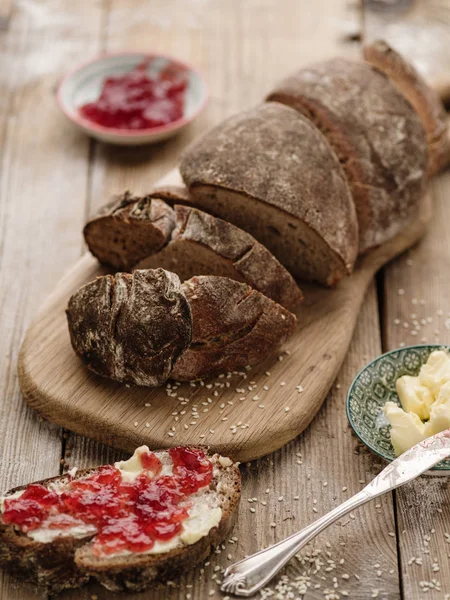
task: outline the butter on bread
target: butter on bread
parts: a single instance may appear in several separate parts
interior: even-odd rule
[[[76,535],[69,529],[45,541],[33,540],[32,532],[24,533],[13,526],[0,520],[0,565],[17,578],[37,584],[51,594],[56,594],[66,589],[80,587],[93,577],[109,590],[136,592],[146,589],[156,580],[171,578],[204,560],[216,545],[222,542],[233,526],[240,498],[240,475],[237,463],[217,454],[207,456],[213,467],[211,484],[199,489],[195,495],[183,530],[168,545],[164,542],[153,548],[151,552],[119,553],[101,556],[95,555],[92,550],[95,533],[91,528],[83,534]],[[143,447],[129,460],[116,463],[126,480],[137,476],[139,472],[139,454]],[[56,486],[63,489],[72,476],[68,474],[35,483],[50,489]],[[167,451],[155,452],[163,464],[162,476],[170,466],[167,460]],[[3,499],[20,496],[28,486],[23,486],[9,491]],[[76,480],[87,476],[97,469],[77,470],[72,477]]]

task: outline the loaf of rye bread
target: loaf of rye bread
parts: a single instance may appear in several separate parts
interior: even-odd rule
[[[180,172],[189,190],[191,202],[196,206],[220,217],[249,232],[272,252],[279,261],[296,277],[333,285],[352,270],[357,252],[358,228],[354,205],[345,175],[337,158],[325,138],[309,120],[298,115],[295,110],[277,103],[266,103],[233,116],[204,134],[187,149],[181,159]]]
[[[100,277],[82,287],[70,298],[67,313],[71,343],[76,353],[89,369],[100,375],[117,381],[147,386],[158,386],[167,380],[178,357],[190,345],[192,332],[192,320],[189,306],[177,275],[161,269],[151,270],[136,270],[133,274],[121,273]]]
[[[363,252],[392,238],[417,216],[418,208],[426,186],[427,157],[427,144],[424,128],[415,110],[391,82],[388,77],[366,63],[353,61],[342,58],[335,58],[306,67],[279,83],[268,96],[267,100],[284,104],[295,109],[310,119],[324,134],[341,162],[350,184],[359,222],[359,251]]]
[[[135,592],[141,591],[149,587],[154,581],[171,579],[206,559],[214,547],[218,545],[226,538],[234,523],[240,498],[240,474],[237,464],[224,462],[218,454],[209,457],[214,466],[213,479],[210,485],[203,493],[213,496],[217,504],[222,509],[222,517],[219,524],[193,544],[187,545],[180,543],[173,549],[161,554],[134,554],[99,557],[92,553],[92,541],[95,534],[91,533],[84,537],[62,535],[47,543],[39,542],[15,529],[13,525],[0,522],[0,566],[20,580],[36,584],[45,589],[48,594],[54,595],[71,588],[77,588],[88,582],[91,577],[97,580],[109,590]],[[69,474],[36,482],[44,487],[69,481]],[[81,479],[97,469],[78,470],[72,479]],[[28,486],[21,486],[8,491],[5,497],[23,490]]]
[[[296,324],[296,317],[283,307],[247,285],[225,277],[213,276],[197,276],[181,285],[190,305],[192,316],[192,343],[177,360],[171,375],[175,380],[182,381],[205,378],[216,374],[230,372],[258,364],[276,351],[293,332]]]
[[[294,309],[302,299],[302,295],[295,281],[289,273],[268,250],[248,233],[223,220],[188,206],[175,205],[176,224],[169,243],[161,250],[136,265],[137,269],[161,267],[176,273],[184,281],[196,275],[219,275],[249,284],[253,288],[290,310]]]
[[[383,40],[377,40],[363,48],[364,59],[374,67],[385,74],[413,107],[419,116],[426,131],[428,146],[428,175],[433,175],[450,162],[450,140],[445,109],[436,92],[426,82],[416,69]]]
[[[103,264],[110,265],[118,270],[128,271],[140,260],[158,251],[166,244],[175,225],[175,217],[171,208],[161,200],[153,199],[148,195],[143,197],[134,196],[127,191],[100,210],[94,218],[88,221],[84,228],[84,237],[91,253]]]
[[[225,277],[213,276],[194,277],[181,286],[177,275],[161,269],[149,269],[100,277],[82,287],[70,298],[67,313],[71,343],[75,351],[88,368],[100,375],[117,381],[152,387],[162,384],[170,378],[182,380],[198,379],[255,365],[274,353],[293,331],[296,323],[296,316],[280,305],[247,285]]]

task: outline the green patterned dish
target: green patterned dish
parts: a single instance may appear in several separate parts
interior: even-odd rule
[[[417,376],[421,366],[426,362],[430,353],[435,350],[443,349],[448,351],[450,347],[441,345],[417,345],[394,350],[380,356],[364,367],[357,375],[351,385],[347,397],[346,407],[349,423],[360,440],[372,451],[388,461],[392,461],[395,457],[394,451],[390,441],[389,425],[382,411],[383,406],[388,400],[400,405],[399,399],[395,389],[396,380],[403,375]],[[450,474],[450,459],[446,459],[434,467],[431,471],[436,475]]]

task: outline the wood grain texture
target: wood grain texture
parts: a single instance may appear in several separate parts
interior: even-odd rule
[[[359,27],[359,14],[348,10],[346,0],[318,1],[312,10],[309,2],[288,0],[205,2],[156,0],[149,4],[133,2],[136,22],[124,11],[125,2],[114,2],[109,19],[108,43],[110,48],[147,47],[148,40],[165,50],[176,46],[176,51],[204,70],[211,89],[211,102],[197,130],[188,132],[190,139],[200,130],[216,123],[233,112],[258,101],[275,81],[300,65],[336,54],[359,55],[358,47],[342,45],[343,32]],[[359,480],[366,474],[368,479],[378,472],[379,465],[365,452],[361,458],[353,453],[362,451],[350,434],[344,410],[345,392],[354,375],[367,360],[379,353],[380,345],[376,291],[373,284],[365,299],[352,345],[340,375],[318,416],[304,434],[273,455],[243,467],[243,507],[234,533],[239,541],[230,544],[206,566],[188,573],[172,586],[159,586],[143,594],[131,596],[136,600],[205,600],[211,590],[213,600],[224,597],[211,580],[215,566],[223,568],[239,558],[291,533],[360,488]],[[327,551],[345,561],[338,574],[351,598],[365,599],[378,587],[387,592],[382,598],[397,600],[400,595],[394,538],[389,535],[394,529],[391,496],[380,500],[380,508],[368,505],[359,510],[358,516],[363,516],[365,528],[363,544],[358,520],[344,521],[317,540],[316,548],[322,548],[322,561],[328,560]],[[174,140],[147,152],[125,152],[99,147],[94,152],[92,199],[90,211],[96,210],[111,194],[126,188],[143,192],[171,166],[176,165],[176,155],[186,141]],[[69,466],[98,464],[112,460],[118,453],[91,440],[69,433],[65,457]],[[325,572],[326,565],[313,577],[321,589],[309,590],[306,598],[324,598],[323,589],[333,588],[334,571]],[[101,600],[109,600],[110,594],[98,585],[64,595],[73,600],[90,600],[93,593]],[[383,560],[385,587],[373,566],[381,555]],[[287,571],[292,580],[301,572],[294,560]],[[316,475],[316,461],[320,461],[322,478],[330,483],[328,489]],[[305,469],[296,454],[308,455]],[[248,504],[247,498],[259,497],[258,505]],[[275,530],[268,525],[275,518],[279,524]],[[286,501],[278,502],[280,492],[286,495]],[[341,578],[349,572],[349,581]],[[254,505],[258,512],[249,512]]]
[[[450,343],[450,282],[448,276],[450,265],[450,235],[448,229],[450,214],[448,195],[450,188],[450,173],[447,171],[434,181],[431,190],[434,203],[434,216],[429,230],[422,242],[385,269],[385,300],[384,323],[385,350],[418,343]],[[427,591],[427,597],[436,600],[450,593],[449,543],[445,534],[450,533],[450,496],[447,478],[435,478],[423,477],[396,492],[403,593],[405,598],[422,598],[424,587],[420,582],[436,580],[441,583],[440,589]],[[423,564],[417,564],[414,558],[419,559]]]
[[[2,32],[0,55],[6,66],[1,70],[0,139],[2,157],[0,215],[1,330],[0,351],[6,359],[1,363],[0,428],[3,488],[59,472],[60,429],[40,422],[19,398],[16,376],[16,360],[21,334],[43,298],[82,249],[81,221],[114,193],[128,188],[141,193],[176,163],[182,147],[200,131],[236,111],[258,101],[275,81],[305,63],[339,54],[358,56],[358,45],[342,44],[345,33],[358,30],[359,14],[344,0],[232,0],[87,0],[69,1],[16,0],[7,32]],[[372,284],[365,299],[347,359],[322,409],[305,433],[274,454],[243,467],[243,504],[235,534],[238,538],[203,568],[192,571],[173,585],[155,588],[141,595],[123,596],[135,600],[200,600],[224,598],[211,580],[214,570],[287,535],[360,489],[360,480],[372,478],[383,466],[360,447],[348,428],[344,407],[346,390],[357,370],[381,351],[376,290]],[[212,91],[210,105],[199,121],[182,136],[155,147],[120,149],[90,142],[66,123],[56,110],[50,91],[65,70],[98,52],[101,47],[113,50],[137,48],[172,52],[204,70]],[[421,534],[429,528],[443,533],[448,525],[448,484],[436,480],[409,494],[403,504],[397,507],[400,532],[408,528],[400,543],[405,592],[400,590],[391,495],[358,510],[356,515],[318,537],[314,547],[322,550],[323,567],[310,578],[314,580],[304,600],[324,598],[324,589],[333,589],[335,575],[341,591],[348,591],[350,598],[366,600],[378,589],[380,599],[441,600],[450,592],[450,579],[444,559],[448,546],[441,535],[431,534],[433,547],[439,550],[441,593],[423,593],[419,582],[430,575],[431,566],[408,565],[409,559],[425,546]],[[448,252],[449,240],[441,221],[433,255],[435,262],[427,289],[429,263],[416,261],[431,317],[448,302],[448,260],[438,253],[440,242]],[[63,458],[73,467],[106,463],[121,457],[122,453],[72,433],[66,433]],[[2,576],[0,598],[28,600],[43,596],[27,585],[12,583]],[[88,586],[62,596],[74,600],[110,600],[111,594],[99,586]],[[403,259],[385,289],[397,303],[400,274],[408,282],[411,267]],[[417,44],[413,34],[411,52],[423,61],[435,44]],[[304,570],[295,559],[286,572],[292,583]],[[434,184],[442,197],[450,191],[448,176]],[[340,566],[327,570],[328,551]],[[426,332],[433,340],[434,325],[430,323]],[[448,214],[438,206],[438,219]],[[257,506],[246,502],[258,496]],[[392,331],[398,326],[385,319]],[[420,4],[436,6],[436,0]],[[272,518],[278,527],[270,528]]]
[[[0,192],[0,313],[1,317],[0,354],[0,414],[1,490],[59,473],[62,441],[60,428],[41,419],[22,401],[17,380],[17,355],[23,334],[38,306],[80,251],[79,229],[84,221],[84,199],[87,181],[87,140],[80,137],[60,115],[54,97],[55,86],[69,64],[83,53],[96,51],[95,39],[100,29],[98,5],[85,6],[83,12],[71,14],[71,1],[57,0],[50,5],[16,2],[13,11],[8,13],[9,20],[7,29],[1,32],[0,59],[2,63],[0,78],[2,92],[0,104],[1,183]],[[10,600],[36,597],[36,590],[20,585],[2,573],[0,577],[0,597]],[[2,19],[8,3],[3,3],[0,13]]]
[[[154,449],[177,445],[208,444],[213,450],[240,460],[252,460],[276,450],[298,435],[309,425],[325,398],[345,357],[364,295],[376,271],[385,263],[417,241],[424,233],[429,217],[429,201],[425,198],[421,217],[397,237],[364,257],[353,275],[331,290],[311,285],[304,288],[305,299],[297,312],[298,326],[277,359],[273,357],[246,373],[207,381],[204,386],[185,384],[169,395],[166,388],[129,387],[99,377],[88,371],[74,353],[70,343],[65,311],[69,298],[79,287],[105,271],[90,255],[84,256],[64,278],[47,300],[38,317],[26,334],[19,358],[19,377],[22,393],[31,406],[47,419],[79,434],[94,438],[129,451],[143,443]]]
[[[376,39],[384,39],[394,48],[408,58],[438,93],[445,102],[450,101],[450,72],[448,66],[450,62],[450,12],[448,0],[364,0],[364,26],[363,37],[365,42],[370,42]]]
[[[450,239],[447,225],[450,218],[448,195],[450,188],[450,177],[448,171],[434,181],[431,188],[434,205],[434,216],[430,229],[422,242],[384,270],[383,351],[417,343],[450,343],[450,285],[447,275],[450,265]],[[435,600],[445,598],[450,592],[449,546],[445,533],[449,533],[450,499],[446,478],[423,478],[395,492],[402,590],[403,598],[428,598]],[[450,61],[450,13],[448,2],[437,0],[412,2],[410,8],[379,11],[369,9],[371,3],[367,1],[364,17],[365,38],[371,40],[381,36],[411,59],[429,82],[437,89],[442,98],[448,101],[450,97],[449,65]],[[430,588],[425,582],[439,581],[441,586]]]

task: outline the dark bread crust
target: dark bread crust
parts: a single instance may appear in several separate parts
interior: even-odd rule
[[[21,580],[36,584],[46,589],[47,593],[56,594],[66,589],[79,587],[87,583],[92,576],[108,589],[114,591],[141,591],[157,580],[161,581],[194,566],[205,559],[211,552],[213,548],[222,542],[233,527],[237,514],[241,489],[240,474],[237,463],[225,468],[220,464],[218,455],[209,456],[218,471],[210,487],[211,491],[217,490],[220,483],[220,505],[222,509],[222,518],[218,526],[192,545],[179,547],[160,555],[145,555],[119,556],[100,559],[92,555],[91,534],[83,538],[60,537],[49,543],[36,542],[22,533],[16,531],[12,525],[0,524],[0,566]],[[64,475],[34,482],[46,486],[53,482],[68,480],[68,476]],[[76,471],[74,480],[85,476],[96,469]],[[24,489],[28,486],[20,486],[9,491],[6,496]]]
[[[148,195],[141,197],[134,196],[127,191],[100,210],[98,214],[85,225],[83,233],[87,244],[92,254],[103,264],[109,265],[119,270],[128,270],[140,260],[162,248],[166,244],[175,225],[175,217],[171,208],[165,203]]]
[[[239,281],[246,282],[254,288],[290,310],[294,309],[302,299],[301,291],[290,274],[266,248],[245,231],[223,220],[191,207],[175,205],[176,225],[168,245],[158,253],[140,262],[136,268],[155,268],[159,266],[177,273],[183,281],[197,275],[223,275]],[[200,263],[199,247],[205,249],[206,256],[210,250],[212,260],[205,264]]]
[[[149,386],[157,386],[167,381],[176,359],[191,342],[191,315],[189,305],[181,289],[178,276],[162,269],[150,270],[135,270],[133,274],[121,273],[100,277],[82,287],[70,298],[67,313],[71,342],[75,351],[88,368],[100,375],[117,381]]]
[[[266,206],[278,212],[281,220],[291,216],[294,223],[299,221],[324,243],[328,253],[328,263],[338,265],[328,279],[333,283],[352,269],[357,252],[357,221],[347,181],[337,158],[324,137],[307,119],[300,117],[294,110],[277,103],[266,103],[233,116],[209,131],[189,147],[182,157],[180,171],[195,206],[206,208],[200,193],[207,194],[207,188],[211,189],[211,201],[206,209],[224,218],[223,210],[214,199],[214,189],[229,190],[239,194],[242,207],[252,203],[262,210]],[[287,265],[285,258],[295,259],[294,245],[300,232],[292,230],[288,242],[293,246],[282,257],[270,243],[270,238],[257,235],[255,222],[248,222],[236,211],[226,215],[228,220],[249,231],[274,254],[296,276],[302,276],[306,270],[302,264]],[[259,220],[265,219],[264,214],[259,211]],[[314,265],[309,265],[310,271],[314,272]]]
[[[419,204],[426,187],[427,151],[425,131],[417,114],[386,76],[365,63],[336,58],[303,69],[282,81],[268,96],[267,100],[285,103],[311,119],[324,134],[340,159],[349,181],[358,216],[360,237],[359,242],[360,251],[365,251],[392,238],[417,216]]]
[[[384,73],[414,108],[422,121],[427,135],[429,155],[428,160],[428,172],[430,176],[436,173],[450,162],[450,140],[445,109],[437,93],[426,82],[417,70],[397,52],[383,40],[377,40],[363,48],[364,59],[374,67]]]
[[[175,364],[171,377],[180,381],[205,378],[216,374],[238,370],[261,362],[276,351],[279,346],[293,333],[296,323],[296,317],[280,305],[245,284],[224,277],[212,276],[199,276],[192,279],[182,285],[191,307],[193,323],[192,344],[181,356]]]

